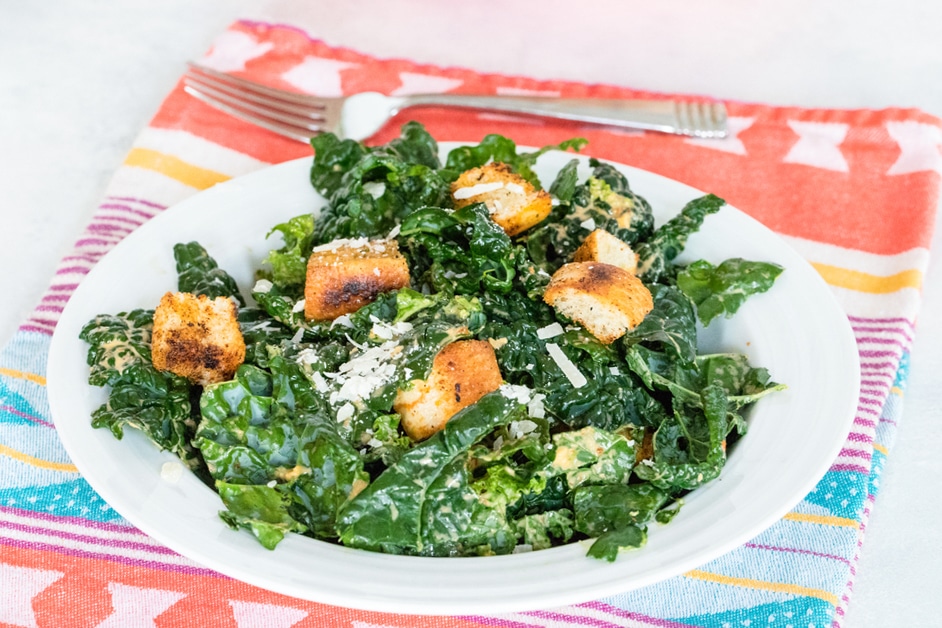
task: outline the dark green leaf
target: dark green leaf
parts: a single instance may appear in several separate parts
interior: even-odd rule
[[[682,291],[696,304],[699,319],[705,326],[718,316],[723,315],[729,318],[736,312],[749,296],[768,291],[784,268],[775,264],[749,261],[737,257],[722,262],[719,266],[715,266],[704,260],[695,261],[678,273],[676,286]]]
[[[128,313],[98,316],[84,326],[79,337],[89,344],[87,361],[90,367],[89,383],[96,386],[111,386],[108,401],[92,413],[92,425],[96,428],[107,428],[119,439],[123,437],[124,427],[131,427],[140,431],[162,449],[173,452],[194,469],[199,462],[190,443],[196,424],[192,421],[188,381],[171,373],[158,371],[152,366],[150,346],[153,318],[153,310],[135,310]]]
[[[550,150],[581,150],[588,142],[581,138],[574,138],[555,145],[548,145],[534,152],[518,154],[516,144],[508,138],[494,133],[484,137],[478,146],[462,146],[452,150],[447,157],[445,168],[458,173],[483,165],[490,161],[507,164],[518,174],[537,188],[541,188],[540,182],[532,167],[540,156]]]
[[[216,482],[216,488],[228,510],[220,512],[220,517],[233,529],[245,529],[254,535],[265,548],[273,550],[287,532],[305,532],[306,528],[287,513],[290,501],[279,489],[266,486],[250,486]]]
[[[630,525],[625,527],[607,532],[599,537],[590,548],[587,555],[591,557],[612,562],[616,559],[620,550],[625,549],[636,549],[644,546],[647,539],[646,531],[639,527]]]
[[[292,218],[286,222],[274,226],[266,236],[269,237],[276,232],[281,233],[283,240],[283,247],[270,251],[264,262],[270,265],[272,270],[271,279],[274,284],[279,287],[292,286],[305,283],[307,262],[312,246],[314,226],[314,217],[310,214],[304,214]]]
[[[725,205],[725,201],[717,196],[710,194],[690,202],[675,216],[658,228],[650,239],[636,246],[635,252],[639,255],[638,276],[647,283],[660,281],[669,275],[669,264],[684,250],[688,237],[699,230],[706,216],[715,213]]]
[[[521,405],[495,391],[453,416],[442,430],[404,455],[398,462],[387,469],[343,509],[338,520],[341,541],[348,546],[399,553],[447,555],[490,541],[500,548],[511,549],[515,541],[506,539],[506,523],[492,518],[492,513],[474,500],[466,466],[468,449],[495,428],[521,417]]]
[[[185,243],[179,243],[174,246],[174,255],[176,262],[176,268],[179,275],[178,282],[178,291],[199,295],[204,295],[210,298],[223,297],[231,297],[236,299],[241,306],[245,303],[233,278],[223,270],[218,267],[215,261],[199,243],[195,242]]]
[[[607,532],[633,525],[642,526],[651,521],[659,510],[669,500],[670,494],[649,484],[615,485],[598,485],[581,487],[574,490],[572,496],[573,508],[575,515],[575,529],[591,537],[597,537]]]

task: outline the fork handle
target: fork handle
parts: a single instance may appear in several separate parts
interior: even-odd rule
[[[724,137],[726,133],[726,111],[722,103],[660,100],[580,99],[562,99],[546,97],[476,96],[452,94],[433,94],[404,96],[398,98],[397,112],[410,107],[431,106],[481,109],[523,115],[555,118],[609,126],[666,132],[701,137]]]

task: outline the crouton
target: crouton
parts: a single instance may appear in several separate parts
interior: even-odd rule
[[[635,463],[639,464],[644,460],[653,461],[654,455],[654,436],[655,430],[652,428],[641,428],[640,439],[636,440],[636,458]]]
[[[486,204],[493,220],[502,227],[507,235],[514,236],[539,223],[549,215],[552,209],[551,197],[547,192],[537,189],[527,181],[512,171],[508,165],[501,163],[491,163],[466,171],[450,186],[456,209],[475,203],[482,202]]]
[[[158,370],[171,372],[186,378],[194,384],[206,385],[229,380],[245,359],[246,347],[238,322],[236,304],[227,297],[210,298],[181,292],[173,293],[169,292],[164,295],[155,311],[151,345],[153,366]]]
[[[612,265],[598,262],[574,262],[563,266],[553,275],[544,293],[544,301],[562,314],[581,324],[594,336],[605,344],[609,344],[637,326],[653,308],[653,299],[650,292],[639,279],[627,271]]]
[[[600,262],[621,268],[636,275],[638,260],[638,255],[623,241],[603,229],[596,229],[586,237],[582,244],[574,253],[573,262]]]
[[[379,294],[408,286],[410,281],[409,269],[406,260],[400,253],[396,240],[380,240],[368,241],[364,238],[356,240],[338,240],[314,249],[308,261],[304,295],[305,299],[304,311],[306,320],[332,320],[342,315],[351,313],[374,300]]]
[[[476,402],[486,394],[497,390],[502,383],[502,377],[497,363],[495,351],[486,340],[459,340],[446,345],[434,358],[430,374],[426,380],[413,380],[407,388],[399,390],[392,406],[401,417],[401,425],[412,440],[422,440],[441,430],[450,418],[460,410]]]

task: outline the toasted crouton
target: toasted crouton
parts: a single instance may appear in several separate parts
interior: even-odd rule
[[[501,163],[491,163],[466,171],[450,186],[456,209],[475,203],[482,202],[486,204],[493,220],[510,236],[516,235],[535,225],[547,217],[552,209],[551,197],[547,192],[537,189],[527,181],[512,171],[508,165]]]
[[[422,440],[442,429],[449,419],[461,409],[476,402],[484,395],[498,389],[502,383],[502,377],[498,366],[494,349],[486,340],[459,340],[446,345],[435,357],[427,380],[413,380],[407,388],[398,391],[393,407],[401,417],[401,423],[406,433],[414,440]]]
[[[194,384],[206,385],[229,380],[245,359],[246,347],[238,322],[236,305],[231,299],[224,297],[211,298],[181,292],[173,293],[168,292],[164,295],[155,311],[152,338],[152,363],[157,370],[168,371],[186,378]]]
[[[654,436],[655,430],[652,428],[640,428],[640,438],[636,438],[636,456],[635,463],[639,464],[644,460],[653,461],[654,455]]]
[[[409,286],[410,281],[409,270],[406,259],[400,254],[396,240],[359,240],[338,240],[314,249],[308,261],[305,288],[305,317],[309,320],[332,320],[342,315],[351,313],[374,300],[381,293]]]
[[[621,268],[636,275],[638,260],[638,255],[623,241],[603,229],[596,229],[586,237],[581,246],[575,251],[573,259],[576,262],[600,262]]]
[[[563,266],[554,274],[544,294],[544,301],[562,314],[581,324],[594,336],[605,344],[611,343],[638,325],[653,308],[653,299],[650,292],[639,279],[627,271],[612,265],[598,262],[574,262]]]

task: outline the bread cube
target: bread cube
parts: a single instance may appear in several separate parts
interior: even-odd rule
[[[459,340],[446,345],[434,358],[431,371],[427,380],[413,380],[407,388],[398,391],[393,407],[401,417],[401,424],[407,434],[415,441],[422,440],[441,430],[450,418],[460,410],[476,402],[486,394],[497,390],[502,383],[502,377],[497,363],[495,351],[486,340]]]
[[[596,229],[586,237],[582,244],[574,253],[573,262],[600,262],[621,268],[636,275],[638,256],[629,245],[607,231],[600,229]]]
[[[203,386],[229,380],[245,359],[246,347],[237,318],[237,307],[233,300],[224,296],[211,299],[206,296],[180,292],[169,292],[164,295],[155,311],[151,345],[153,366],[158,370],[171,372],[186,378],[191,382]]]
[[[332,320],[342,315],[351,313],[376,299],[379,294],[408,286],[410,281],[409,269],[406,260],[399,251],[396,240],[379,240],[369,241],[364,238],[355,240],[338,240],[314,249],[308,261],[305,288],[305,319],[319,321]]]
[[[562,266],[552,277],[544,293],[544,301],[565,316],[581,324],[594,336],[604,344],[609,344],[637,326],[653,308],[653,297],[641,280],[622,268],[599,262],[574,262]]]
[[[539,223],[549,215],[552,209],[551,197],[547,192],[537,189],[527,181],[512,171],[508,165],[501,163],[491,163],[466,171],[450,186],[456,209],[475,203],[482,202],[486,204],[493,220],[502,227],[507,235],[514,236]]]

